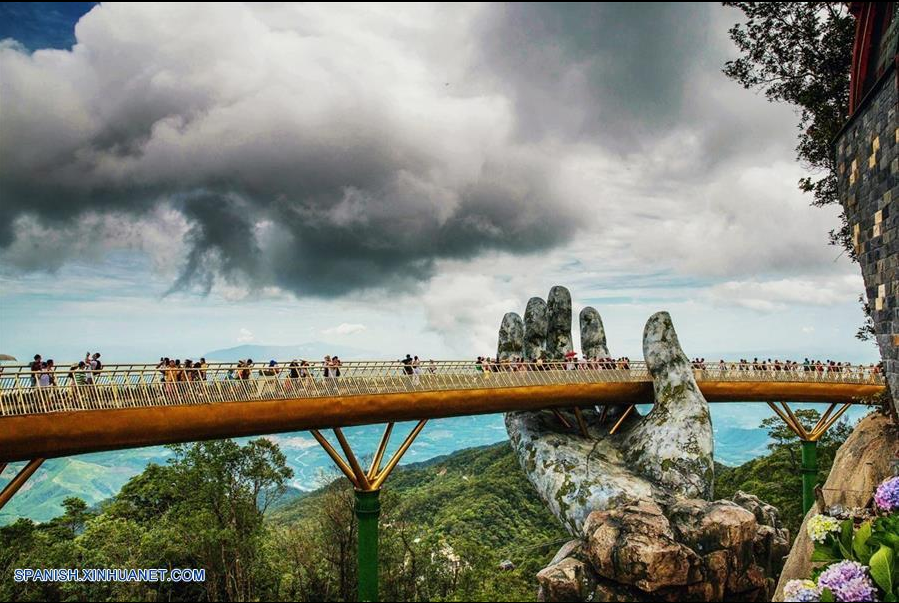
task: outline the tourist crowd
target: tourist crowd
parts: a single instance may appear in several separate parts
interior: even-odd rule
[[[628,357],[613,358],[609,357],[578,358],[576,352],[568,352],[562,360],[553,361],[547,360],[542,356],[533,361],[526,360],[522,357],[514,357],[510,359],[502,359],[479,356],[476,361],[476,366],[479,372],[508,372],[538,370],[610,370],[616,369],[621,370],[629,370],[631,361]]]
[[[85,385],[94,383],[94,376],[102,370],[103,366],[100,352],[91,353],[87,352],[84,359],[70,366],[68,376],[71,383]],[[57,367],[53,359],[44,360],[40,354],[36,354],[30,366],[30,375],[31,385],[35,387],[48,387],[57,385]]]
[[[882,363],[872,364],[868,366],[854,365],[848,362],[838,362],[830,360],[823,361],[806,359],[801,363],[788,359],[783,361],[769,358],[760,360],[756,357],[751,362],[747,359],[741,359],[737,362],[725,362],[722,358],[717,364],[717,370],[722,371],[778,371],[832,373],[855,371],[863,371],[867,374],[878,374],[882,372]],[[694,369],[699,370],[709,370],[704,358],[694,358],[691,362]]]
[[[219,379],[223,376],[229,380],[247,380],[257,377],[268,378],[287,377],[291,379],[334,378],[341,377],[344,362],[336,355],[326,355],[319,364],[296,358],[283,366],[273,359],[258,366],[249,358],[230,365],[217,364],[214,369]],[[805,358],[803,362],[775,359],[741,359],[737,362],[706,362],[705,358],[696,357],[689,362],[695,371],[776,371],[828,373],[849,372],[861,373],[866,377],[881,374],[883,363],[860,366],[829,360],[824,361]],[[544,356],[530,362],[521,356],[504,359],[479,356],[474,364],[476,371],[482,373],[554,370],[630,370],[632,362],[628,357],[598,357],[579,358],[576,352],[568,352],[561,360],[546,360]],[[210,366],[205,357],[196,361],[161,357],[155,367],[158,381],[166,384],[199,381],[206,381]],[[67,383],[75,385],[89,385],[95,383],[103,368],[100,352],[87,352],[83,360],[68,367]],[[33,387],[50,387],[58,385],[57,376],[65,372],[57,367],[52,359],[45,360],[38,353],[30,365],[30,382]],[[419,357],[407,354],[395,364],[401,374],[412,377],[416,383],[423,372],[437,373],[437,364],[433,359],[424,364]],[[365,372],[365,368],[353,367],[357,370]]]

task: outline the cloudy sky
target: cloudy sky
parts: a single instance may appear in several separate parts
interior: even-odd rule
[[[612,354],[640,357],[642,325],[653,311],[669,309],[689,356],[821,356],[872,362],[876,348],[853,338],[862,318],[857,299],[863,289],[859,270],[827,243],[827,232],[839,224],[836,209],[813,209],[795,185],[804,172],[794,159],[796,119],[790,108],[771,104],[722,76],[722,65],[736,53],[726,34],[740,14],[715,4],[487,5],[91,4],[17,3],[0,6],[0,351],[24,358],[36,353],[67,360],[99,348],[110,362],[171,355],[184,357],[244,343],[283,345],[321,341],[389,358],[408,352],[441,359],[493,354],[501,316],[558,283],[570,287],[576,308],[594,304],[604,318]]]

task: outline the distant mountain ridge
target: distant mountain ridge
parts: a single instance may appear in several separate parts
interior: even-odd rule
[[[209,351],[202,355],[209,361],[216,361],[233,362],[249,358],[257,362],[266,362],[271,359],[282,361],[288,361],[294,359],[314,361],[322,360],[325,355],[337,355],[345,360],[376,359],[376,354],[371,351],[344,345],[338,345],[316,341],[295,345],[285,345],[245,344],[234,347]]]

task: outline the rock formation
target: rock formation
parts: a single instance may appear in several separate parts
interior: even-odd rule
[[[583,410],[592,436],[588,439],[559,429],[559,422],[552,413],[509,412],[506,417],[507,430],[531,481],[554,513],[573,534],[579,533],[589,512],[656,496],[678,496],[711,498],[713,486],[713,439],[707,403],[696,385],[689,362],[681,349],[669,315],[663,312],[650,317],[644,333],[644,355],[654,379],[656,405],[646,417],[633,416],[619,435],[607,437],[608,426],[598,426],[598,412]],[[563,287],[555,286],[551,291],[548,305],[548,331],[546,348],[550,357],[558,357],[559,341],[571,346],[570,293]],[[581,313],[582,339],[594,346],[600,345],[608,356],[598,311],[588,307]],[[532,326],[528,319],[534,314],[525,312],[524,336],[533,346],[538,343],[527,334],[540,332],[541,324]],[[500,333],[500,348],[508,347],[509,317],[518,315],[506,314]],[[533,298],[527,308],[540,307]],[[567,310],[569,321],[558,314]],[[567,324],[568,332],[560,331]]]
[[[682,500],[667,509],[649,499],[605,511],[594,511],[588,517],[581,538],[567,543],[548,566],[538,573],[539,599],[546,601],[765,601],[773,584],[769,577],[788,548],[787,533],[780,527],[775,514],[760,522],[752,510],[767,507],[752,495],[738,493],[734,501],[709,502],[696,499]]]
[[[506,425],[510,440],[529,479],[550,509],[576,539],[564,547],[549,566],[538,575],[543,600],[623,601],[628,600],[762,600],[771,592],[772,576],[785,552],[789,537],[779,523],[776,510],[751,496],[741,494],[732,501],[713,501],[713,435],[708,406],[695,382],[691,366],[678,341],[670,316],[662,311],[649,318],[644,333],[644,355],[654,382],[655,406],[644,418],[633,411],[615,435],[608,435],[610,423],[600,424],[600,411],[582,409],[590,437],[565,427],[551,411],[507,413]],[[561,358],[571,347],[571,297],[566,288],[553,286],[546,305],[538,297],[529,300],[524,319],[524,351],[544,349],[551,360]],[[586,358],[610,356],[599,312],[589,306],[580,313],[581,340]],[[511,331],[504,318],[501,334]]]

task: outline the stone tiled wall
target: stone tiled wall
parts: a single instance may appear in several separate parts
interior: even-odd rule
[[[897,82],[895,68],[873,92],[870,100],[853,117],[836,142],[836,154],[840,197],[850,226],[852,238],[862,271],[868,300],[872,309],[877,340],[883,360],[893,399],[893,405],[899,412],[899,123],[897,119]]]

